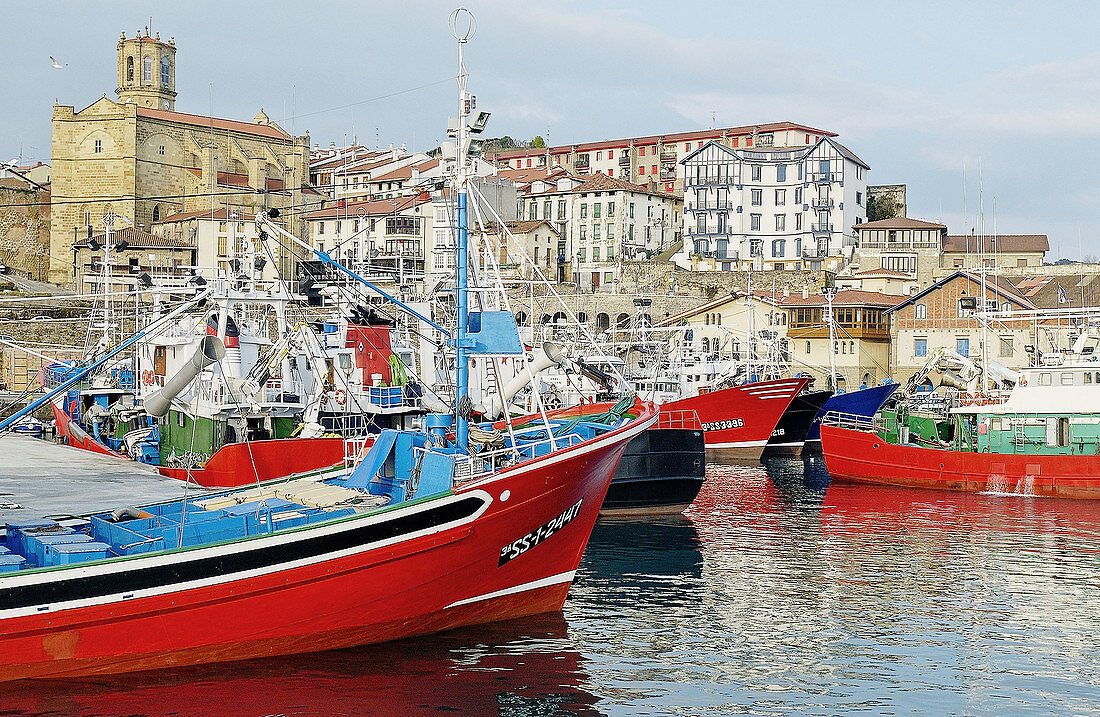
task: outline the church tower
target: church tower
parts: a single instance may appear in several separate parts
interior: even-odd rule
[[[116,92],[121,103],[132,103],[142,107],[166,110],[174,110],[176,94],[175,89],[175,52],[174,37],[166,42],[161,41],[158,33],[151,38],[147,27],[144,33],[138,32],[135,37],[127,39],[125,32],[121,33],[117,48],[117,70],[118,84]]]

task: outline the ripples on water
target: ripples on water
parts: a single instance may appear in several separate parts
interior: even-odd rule
[[[598,522],[563,615],[553,615],[352,650],[79,682],[0,686],[0,714],[499,714],[525,717],[575,713],[642,714],[842,714],[853,713],[1079,714],[1100,712],[1100,507],[1087,502],[831,485],[819,460],[772,460],[761,466],[708,466],[708,482],[686,516]]]

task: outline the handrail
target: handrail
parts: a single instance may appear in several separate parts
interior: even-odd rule
[[[873,431],[875,427],[875,422],[873,417],[869,417],[861,414],[855,414],[837,411],[829,411],[821,418],[821,424],[826,425],[863,431]]]

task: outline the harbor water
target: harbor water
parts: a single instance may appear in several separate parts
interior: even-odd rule
[[[530,716],[565,714],[649,715],[800,714],[1097,714],[1100,710],[1100,507],[1089,502],[831,485],[820,458],[775,460],[753,465],[711,465],[700,497],[684,516],[598,522],[563,613],[350,650],[92,679],[0,685],[0,715],[231,715],[474,714]],[[78,512],[179,495],[183,489],[125,464],[23,439],[0,439],[0,521],[15,515]]]

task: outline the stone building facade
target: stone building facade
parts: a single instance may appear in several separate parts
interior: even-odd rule
[[[109,212],[120,215],[139,229],[148,232],[159,219],[180,212],[229,206],[250,214],[265,208],[284,208],[283,218],[292,232],[304,236],[303,213],[320,205],[320,196],[308,189],[309,137],[292,137],[260,111],[251,123],[175,112],[175,45],[145,36],[118,42],[118,102],[104,96],[82,110],[56,103],[53,109],[51,251],[50,280],[60,284],[72,282],[71,247],[75,240],[102,229],[103,217]],[[288,251],[279,261],[289,273],[294,255]],[[155,70],[146,84],[146,63]]]

